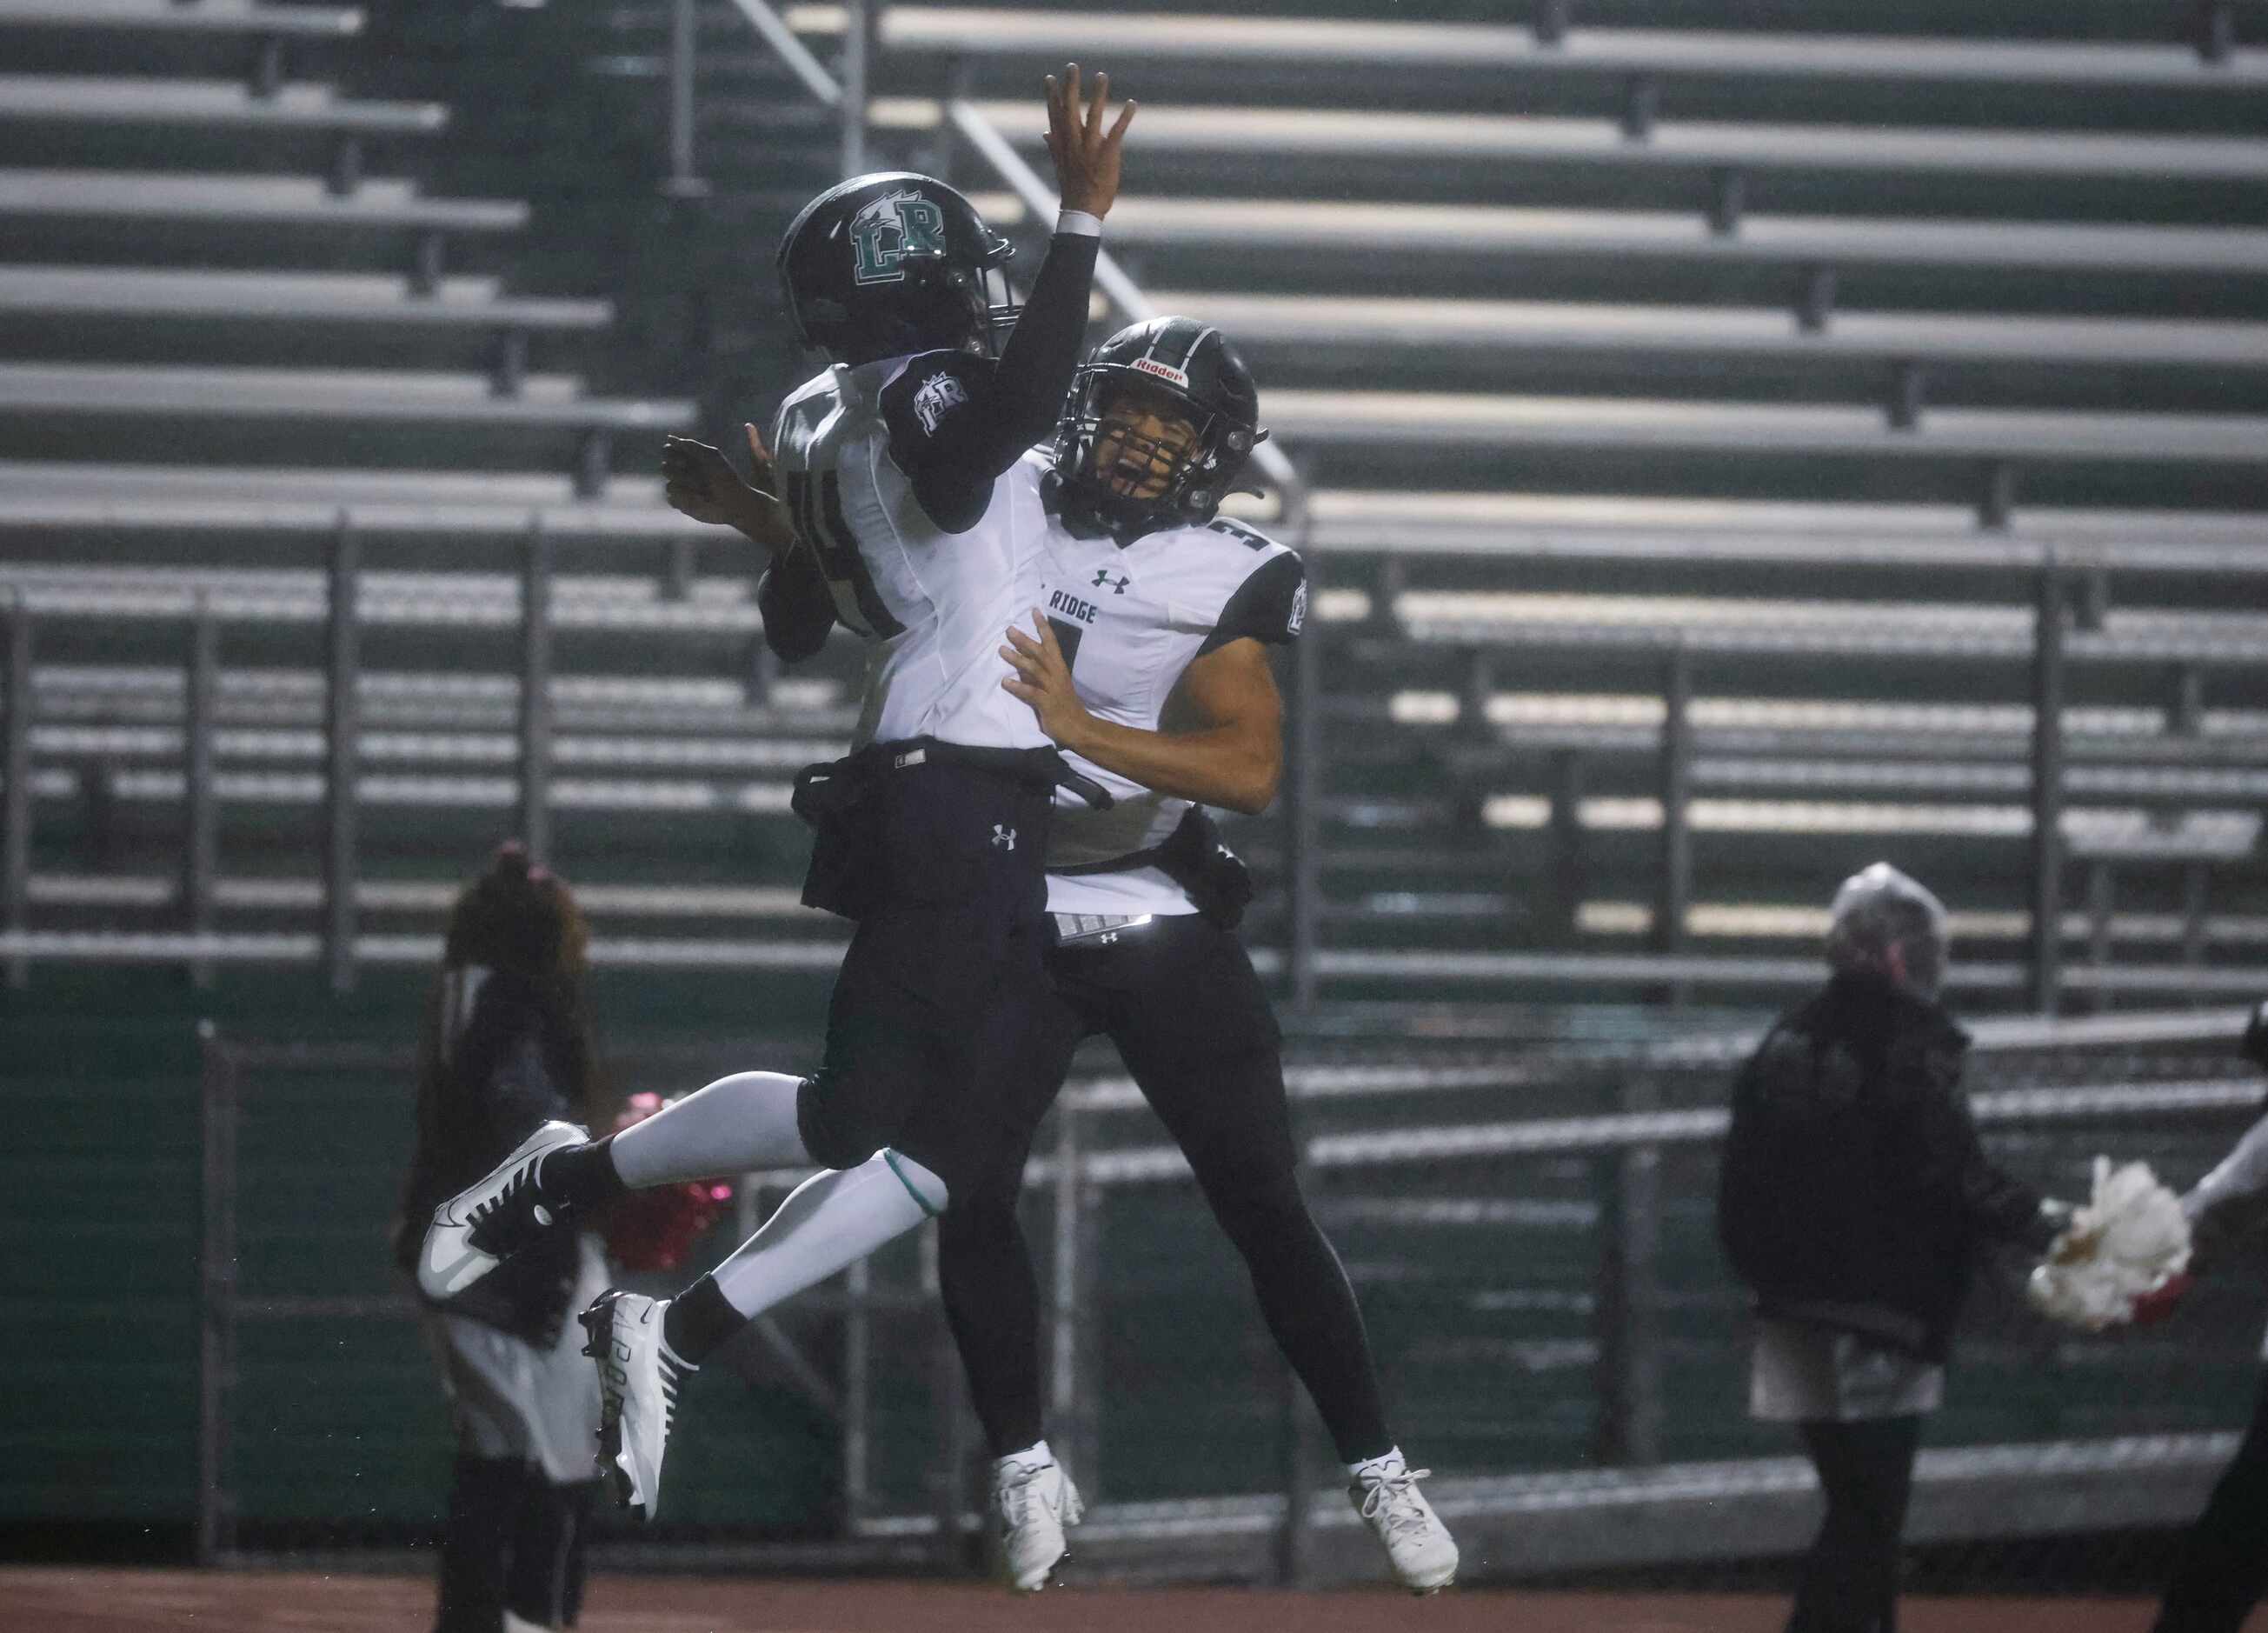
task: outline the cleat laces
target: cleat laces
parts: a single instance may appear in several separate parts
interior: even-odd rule
[[[1397,1472],[1369,1474],[1361,1478],[1366,1492],[1359,1511],[1363,1519],[1377,1524],[1387,1535],[1423,1535],[1432,1529],[1432,1523],[1418,1499],[1417,1482],[1432,1475],[1432,1469],[1403,1469]]]
[[[1020,1467],[999,1481],[996,1495],[1004,1518],[1011,1528],[1020,1528],[1028,1521],[1035,1499],[1034,1484],[1050,1466],[1043,1462]]]

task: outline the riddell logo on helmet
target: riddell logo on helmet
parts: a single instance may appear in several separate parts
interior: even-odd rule
[[[1130,366],[1134,370],[1156,376],[1184,389],[1189,388],[1190,382],[1189,375],[1182,370],[1146,358],[1140,358],[1133,360]]]

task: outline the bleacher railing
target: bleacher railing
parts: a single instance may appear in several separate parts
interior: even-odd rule
[[[43,611],[19,588],[0,613],[5,713],[0,730],[0,959],[18,985],[34,961],[169,963],[188,967],[202,983],[220,963],[320,964],[337,989],[352,986],[361,961],[429,956],[420,938],[372,938],[359,933],[362,630],[357,598],[364,545],[343,514],[330,537],[325,620],[320,924],[311,932],[225,933],[216,917],[217,806],[212,773],[220,725],[218,649],[228,619],[202,591],[182,595],[180,877],[175,922],[144,931],[92,934],[30,927],[38,686],[34,660],[43,622],[85,617],[77,610]],[[1663,720],[1653,780],[1661,814],[1653,948],[1641,955],[1515,951],[1482,955],[1323,947],[1317,825],[1322,744],[1320,672],[1331,641],[1366,635],[1317,617],[1298,647],[1287,757],[1283,945],[1257,950],[1265,970],[1285,977],[1295,1003],[1312,1000],[1323,979],[1434,977],[1789,988],[1815,978],[1814,959],[1717,957],[1692,952],[1682,931],[1694,899],[1695,669],[1708,654],[1684,638],[1659,643]],[[2029,668],[2032,721],[2028,763],[2029,950],[2023,967],[1968,963],[1959,975],[1973,990],[2021,990],[2033,1009],[2052,1014],[2073,988],[2101,1002],[2114,990],[2161,990],[2192,979],[2197,993],[2239,993],[2253,972],[2205,967],[2194,922],[2178,969],[2125,970],[2107,962],[2107,936],[2095,934],[2088,966],[2067,970],[2062,940],[2066,871],[2074,863],[2088,870],[2088,912],[2107,926],[2111,868],[2150,861],[2185,868],[2190,919],[2202,922],[2205,867],[2219,860],[2183,830],[2169,829],[2149,847],[2101,851],[2067,831],[2066,705],[2072,665],[2089,662],[2090,573],[2050,551],[2036,572]],[[554,820],[554,541],[533,515],[519,553],[516,804],[518,831],[543,854]],[[1301,491],[1285,486],[1287,507],[1298,507]]]
[[[1503,1573],[1754,1557],[1799,1548],[1814,1510],[1809,1473],[1794,1459],[1666,1461],[1672,1319],[1691,1326],[1692,1287],[1668,1297],[1665,1232],[1666,1164],[1676,1152],[1707,1152],[1721,1138],[1723,1082],[1755,1033],[1691,1037],[1569,1060],[1528,1056],[1463,1066],[1320,1064],[1290,1071],[1292,1099],[1336,1126],[1300,1140],[1300,1158],[1322,1208],[1404,1208],[1425,1199],[1407,1176],[1453,1167],[1472,1188],[1515,1208],[1550,1164],[1587,1164],[1595,1209],[1588,1302],[1589,1452],[1566,1467],[1509,1469],[1450,1465],[1433,1491],[1479,1558]],[[1182,1187],[1189,1177],[1180,1151],[1123,1132],[1132,1085],[1109,1077],[1069,1089],[1024,1179],[1048,1223],[1039,1237],[1050,1426],[1090,1498],[1082,1555],[1131,1574],[1326,1582],[1366,1573],[1366,1556],[1336,1545],[1351,1521],[1295,1384],[1221,1378],[1214,1387],[1281,1425],[1280,1479],[1275,1490],[1130,1502],[1102,1427],[1116,1396],[1107,1363],[1113,1254],[1106,1203],[1131,1187]],[[768,1356],[836,1426],[843,1504],[832,1563],[961,1566],[981,1511],[976,1442],[936,1294],[933,1234],[912,1260],[865,1261],[778,1313],[827,1323],[816,1341],[767,1319],[758,1337]],[[2096,1145],[2179,1142],[2180,1160],[2206,1166],[2260,1098],[2257,1076],[2214,1072],[2210,1050],[2236,1038],[2243,1010],[2047,1022],[2023,1017],[1978,1023],[1974,1110],[1988,1138],[2015,1135],[2031,1169],[2066,1193]],[[289,1297],[247,1285],[239,1274],[241,1200],[251,1186],[290,1177],[244,1165],[239,1133],[275,1073],[324,1083],[316,1098],[337,1105],[359,1076],[400,1099],[413,1066],[407,1051],[232,1039],[205,1027],[199,1542],[208,1562],[260,1557],[239,1530],[234,1449],[261,1415],[303,1416],[239,1387],[239,1336],[247,1325],[407,1321],[416,1307],[405,1290]],[[1914,1537],[2021,1536],[2184,1524],[2235,1439],[2148,1391],[2146,1366],[2139,1387],[2071,1433],[1933,1452],[1922,1466]],[[878,1418],[880,1320],[923,1319],[917,1365],[928,1372],[927,1496],[880,1489],[877,1437],[906,1435],[905,1417]],[[1497,1087],[1515,1102],[1551,1083],[1587,1082],[1616,1108],[1589,1115],[1462,1119],[1410,1109],[1413,1098]],[[716,1539],[608,1545],[615,1562],[680,1568],[772,1563],[802,1547]],[[2123,1364],[2118,1339],[2047,1334],[2039,1339],[2081,1376]],[[696,1072],[715,1042],[640,1050],[640,1078]],[[806,1176],[784,1171],[741,1176],[740,1231],[754,1227],[760,1201]],[[2193,1363],[2218,1344],[2249,1367],[2250,1329],[2182,1341]],[[357,1514],[295,1516],[351,1545]],[[356,1455],[382,1466],[401,1449],[358,1444]],[[1366,1282],[1366,1301],[1392,1290],[1399,1275]],[[1742,1402],[1730,1397],[1706,1409],[1736,1420]],[[1465,1230],[1514,1228],[1477,1214]],[[1728,1308],[1723,1348],[1738,1346]],[[1348,1128],[1351,1107],[1373,1126]]]

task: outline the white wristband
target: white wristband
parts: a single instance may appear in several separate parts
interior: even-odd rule
[[[1099,217],[1084,211],[1064,209],[1060,211],[1055,228],[1056,233],[1100,237],[1102,230],[1102,219]]]

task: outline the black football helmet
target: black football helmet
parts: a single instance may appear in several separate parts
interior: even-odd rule
[[[1058,427],[1045,491],[1049,506],[1074,531],[1127,536],[1211,521],[1266,432],[1257,425],[1257,390],[1249,370],[1218,329],[1186,317],[1160,317],[1123,329],[1099,346],[1075,375]],[[1129,393],[1152,399],[1161,413],[1188,420],[1196,434],[1182,447],[1137,435],[1113,434],[1109,470],[1097,469],[1102,422],[1114,404]]]
[[[852,178],[816,196],[798,214],[783,238],[777,260],[782,291],[801,342],[852,364],[937,349],[991,351],[996,336],[1012,322],[1015,311],[1005,276],[996,271],[1013,253],[1013,245],[990,229],[963,194],[939,180],[911,172],[881,172]]]

